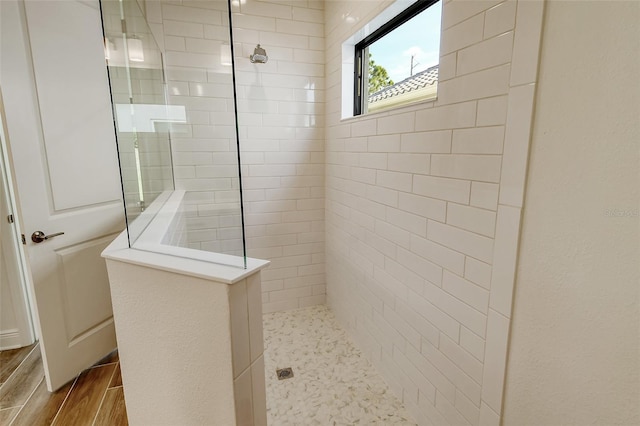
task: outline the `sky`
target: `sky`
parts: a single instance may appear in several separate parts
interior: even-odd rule
[[[414,74],[438,63],[439,57],[441,11],[441,0],[381,39],[369,46],[369,52],[376,64],[381,65],[386,69],[393,82],[397,83],[410,76],[411,56],[415,54],[414,63],[419,63],[414,69]]]

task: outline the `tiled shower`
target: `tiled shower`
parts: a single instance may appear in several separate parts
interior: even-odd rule
[[[252,257],[270,259],[271,267],[263,273],[263,299],[265,312],[302,307],[325,303],[324,230],[324,90],[325,84],[323,2],[273,2],[232,2],[239,135],[241,150],[247,254]],[[185,189],[198,203],[197,214],[189,219],[193,230],[189,240],[194,247],[219,244],[225,237],[198,242],[201,233],[196,226],[207,221],[211,210],[227,202],[236,202],[237,192],[228,178],[236,173],[237,155],[227,145],[235,139],[230,57],[227,8],[226,2],[145,2],[147,19],[165,54],[170,104],[186,105],[187,125],[178,125],[173,140],[176,189]],[[264,64],[252,64],[249,59],[257,44],[266,47],[269,60]]]
[[[154,39],[163,55],[164,73],[160,77],[138,69],[141,95],[154,86],[141,80],[165,79],[168,104],[183,107],[185,120],[167,125],[175,190],[187,190],[186,235],[179,241],[187,247],[239,255],[242,219],[239,209],[236,130],[240,148],[245,237],[248,256],[270,260],[271,266],[262,273],[263,312],[270,313],[326,303],[411,413],[422,424],[499,424],[513,285],[542,22],[543,3],[516,1],[444,1],[437,100],[363,116],[342,118],[345,81],[345,41],[394,2],[318,1],[307,0],[231,1],[233,45],[231,50],[228,5],[221,1],[139,1],[150,30],[141,36]],[[249,58],[259,44],[269,54],[267,63],[252,63]],[[156,182],[162,190],[163,170],[153,170]],[[167,150],[150,154],[153,159],[168,155]],[[235,75],[231,66],[231,51],[235,53]]]
[[[35,330],[40,340],[46,386],[52,391],[72,376],[66,365],[77,360],[76,373],[118,344],[130,424],[375,424],[465,425],[640,424],[639,307],[638,185],[640,2],[573,2],[534,0],[443,0],[439,52],[437,98],[353,117],[354,76],[354,50],[365,57],[364,39],[382,22],[407,6],[413,12],[432,0],[7,0],[0,2],[3,169],[15,184],[17,216],[7,217],[16,247],[25,249],[26,296],[31,291]],[[117,172],[121,173],[128,228],[103,253],[108,269],[98,254],[124,226]],[[59,236],[36,249],[28,237],[35,229]],[[15,336],[3,304],[0,340]],[[274,370],[292,366],[295,376],[279,382]],[[20,409],[0,404],[0,418],[8,419]],[[52,400],[37,391],[28,399],[48,406]],[[88,300],[69,311],[76,289]],[[254,64],[249,58],[256,50],[269,57]],[[116,118],[118,145],[114,145],[111,118]],[[53,355],[58,348],[75,355]]]

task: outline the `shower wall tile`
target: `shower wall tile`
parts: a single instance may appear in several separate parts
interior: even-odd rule
[[[189,247],[232,254],[242,254],[241,223],[237,192],[239,187],[238,172],[233,160],[236,156],[230,67],[225,65],[224,54],[229,46],[226,6],[223,2],[184,2],[163,1],[148,2],[153,11],[153,18],[163,24],[169,103],[186,107],[187,124],[172,128],[174,163],[180,166],[180,173],[176,173],[176,188],[188,191],[187,200],[193,215],[187,219]]]
[[[189,23],[165,20],[163,22],[163,28],[165,37],[168,36],[196,37],[204,37],[204,29],[203,25],[195,23]],[[165,46],[169,51],[169,46]]]
[[[495,226],[496,216],[495,212],[457,204],[449,203],[447,213],[447,223],[457,227],[489,237],[493,237],[495,232]]]
[[[241,425],[254,425],[253,395],[252,376],[252,372],[250,368],[247,368],[243,373],[236,378],[234,378],[234,398],[235,402],[236,424]]]
[[[170,17],[171,20],[180,21],[191,23],[199,23],[213,25],[222,25],[222,15],[220,11],[204,9],[200,7],[188,7],[164,3],[162,6],[162,11],[163,17]]]
[[[239,126],[246,136],[241,141],[243,163],[247,154],[262,153],[262,161],[250,164],[243,177],[243,189],[251,191],[253,198],[245,203],[246,222],[266,225],[247,238],[249,256],[262,257],[272,261],[271,267],[263,272],[263,312],[271,312],[325,303],[324,248],[324,89],[325,85],[323,16],[322,3],[310,5],[305,2],[277,3],[254,1],[234,7],[234,35],[240,35],[236,40],[236,65],[238,70]],[[269,60],[267,64],[251,64],[248,58],[258,43],[266,50]]]
[[[252,391],[253,413],[254,425],[259,426],[266,426],[268,423],[267,418],[266,395],[266,386],[265,369],[264,356],[262,355],[251,365],[252,385]],[[260,316],[260,324],[262,329],[262,316]]]
[[[484,37],[486,39],[496,35],[501,34],[514,28],[515,24],[516,10],[516,6],[517,2],[515,0],[511,0],[502,3],[488,10],[485,14]]]
[[[262,319],[261,278],[259,274],[255,274],[247,278],[247,301],[249,324],[251,363],[255,362],[264,353],[264,345]]]
[[[233,6],[233,28],[238,108],[238,126],[241,150],[246,232],[248,255],[272,260],[272,266],[263,272],[262,295],[264,312],[321,304],[325,301],[324,249],[324,186],[325,88],[323,2],[283,2],[251,1]],[[174,162],[179,168],[176,177],[176,187],[199,195],[191,200],[196,207],[194,217],[187,218],[189,247],[212,250],[240,250],[239,217],[234,195],[239,187],[236,167],[234,113],[231,68],[228,64],[230,48],[225,1],[173,1],[149,2],[150,16],[163,27],[170,103],[185,106],[189,122],[173,135]],[[266,64],[252,64],[248,57],[259,43],[270,57]]]
[[[231,322],[232,357],[233,365],[233,377],[237,378],[251,363],[249,328],[249,322],[246,279],[229,286],[229,298]]]
[[[343,43],[393,2],[385,0],[366,2],[349,0],[325,3],[326,66],[326,184],[326,272],[328,304],[420,424],[499,424],[510,310],[520,222],[504,212],[519,211],[523,191],[536,70],[542,2],[522,7],[527,0],[444,1],[441,47],[441,78],[437,100],[342,120],[341,108],[349,103],[342,98]]]

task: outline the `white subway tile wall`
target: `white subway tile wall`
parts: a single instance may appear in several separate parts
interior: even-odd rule
[[[324,224],[324,86],[324,3],[309,1],[274,1],[242,1],[234,7],[233,21],[238,74],[239,120],[243,161],[243,186],[251,195],[245,202],[245,215],[247,223],[247,246],[249,256],[261,257],[272,261],[271,266],[262,272],[263,312],[270,312],[325,303]],[[267,64],[251,64],[248,58],[258,43],[266,50],[269,60]],[[253,154],[251,164],[244,160],[248,154]]]
[[[232,1],[232,12],[238,106],[238,126],[241,148],[247,255],[270,260],[272,265],[262,272],[263,310],[269,312],[325,303],[324,230],[324,101],[324,2],[308,1]],[[227,2],[221,0],[199,1],[168,1],[146,1],[147,17],[163,31],[155,36],[164,39],[170,104],[186,105],[188,122],[173,137],[174,163],[176,167],[176,188],[188,190],[188,247],[238,254],[241,246],[240,221],[237,192],[238,187],[231,68],[223,56],[230,51]],[[249,57],[258,43],[265,49],[269,58],[267,64],[251,64]]]
[[[445,0],[443,7],[440,74],[437,100],[342,121],[342,43],[393,2],[345,0],[325,2],[326,66],[326,239],[327,302],[420,424],[498,424],[500,417],[511,303],[535,87],[543,1]]]

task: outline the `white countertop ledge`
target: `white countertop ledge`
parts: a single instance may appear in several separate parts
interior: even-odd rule
[[[107,259],[151,268],[228,284],[233,284],[251,275],[269,265],[269,261],[251,258],[247,258],[247,268],[226,265],[218,263],[224,255],[192,249],[162,245],[155,247],[143,248],[128,248],[126,231],[124,231],[103,251],[102,256]]]
[[[129,225],[133,234],[138,236],[132,247],[129,248],[127,230],[123,231],[102,253],[102,257],[111,260],[123,262],[194,277],[230,284],[237,282],[269,265],[269,261],[251,258],[247,258],[245,269],[242,257],[165,244],[165,236],[175,217],[180,213],[186,192],[182,190],[168,190],[159,195],[147,209]]]

